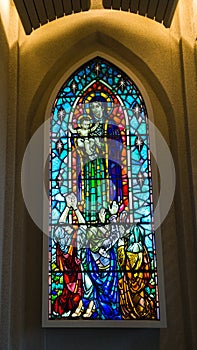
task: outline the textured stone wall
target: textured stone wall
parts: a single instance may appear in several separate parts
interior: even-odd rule
[[[180,0],[170,29],[166,29],[163,25],[135,14],[99,9],[73,15],[49,23],[26,37],[17,19],[17,14],[13,14],[8,37],[4,28],[4,24],[0,24],[0,42],[2,54],[0,59],[1,87],[0,103],[1,109],[1,166],[0,187],[2,194],[0,201],[0,229],[1,234],[0,245],[3,255],[1,294],[2,306],[4,343],[0,344],[3,350],[50,350],[54,348],[107,349],[170,349],[189,350],[197,348],[195,331],[196,327],[196,293],[197,275],[195,225],[196,183],[196,78],[196,29],[193,18],[196,10],[192,0]],[[50,114],[51,107],[58,91],[65,80],[79,66],[96,55],[102,56],[118,66],[134,79],[144,97],[149,115],[165,138],[172,153],[176,169],[176,191],[173,205],[161,228],[163,248],[164,274],[166,298],[167,329],[93,329],[42,329],[41,323],[42,301],[42,234],[30,218],[25,208],[21,191],[20,174],[23,155],[29,140],[36,130]]]

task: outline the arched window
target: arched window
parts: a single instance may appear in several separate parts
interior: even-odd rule
[[[88,320],[119,320],[127,322],[131,320],[160,321],[154,227],[153,229],[153,205],[152,182],[147,112],[143,97],[134,82],[121,70],[103,58],[97,57],[76,70],[61,88],[54,103],[51,118],[50,165],[50,213],[49,270],[48,319],[60,325],[63,320],[69,323]]]

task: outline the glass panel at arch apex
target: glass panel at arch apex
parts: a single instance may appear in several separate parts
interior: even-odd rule
[[[60,322],[64,320],[160,320],[155,244],[153,225],[153,207],[149,139],[146,107],[140,92],[132,80],[118,68],[107,61],[98,57],[79,68],[64,84],[57,95],[52,111],[51,119],[50,150],[50,208],[49,264],[48,279],[49,283],[48,304],[48,319]]]

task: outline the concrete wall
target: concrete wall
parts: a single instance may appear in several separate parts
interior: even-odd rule
[[[11,71],[9,75],[10,87],[9,92],[4,71],[3,86],[7,86],[4,96],[0,101],[9,101],[10,106],[13,97],[15,107],[11,108],[9,123],[16,134],[16,146],[7,142],[8,152],[7,167],[11,172],[5,189],[14,189],[6,195],[6,202],[10,209],[5,215],[5,226],[9,232],[9,240],[11,245],[9,270],[3,270],[3,282],[8,275],[10,279],[9,286],[11,293],[3,298],[7,297],[8,311],[10,322],[2,327],[8,340],[2,349],[25,350],[50,350],[54,348],[107,349],[172,349],[176,347],[180,350],[197,348],[195,335],[196,323],[196,299],[197,275],[195,229],[195,216],[196,132],[195,111],[196,91],[195,30],[192,23],[193,13],[187,10],[193,5],[192,0],[181,0],[170,30],[166,29],[160,24],[134,14],[103,10],[93,10],[86,13],[79,13],[50,23],[26,37],[19,25],[19,52],[16,41],[10,50],[4,36],[4,62],[7,66],[9,50],[12,58]],[[21,191],[20,176],[23,155],[30,138],[50,113],[54,99],[63,82],[78,67],[87,60],[99,54],[116,64],[135,80],[143,95],[150,115],[168,143],[175,162],[177,181],[174,203],[161,228],[162,235],[168,328],[159,330],[147,329],[49,329],[42,329],[41,324],[42,294],[42,234],[30,218],[25,208]],[[6,120],[7,106],[3,102],[3,120]],[[8,247],[4,252],[3,259],[5,269],[7,252]],[[14,220],[10,228],[8,218]],[[5,136],[1,141],[5,147]],[[2,314],[6,317],[6,306]],[[5,168],[5,158],[2,158],[3,165]],[[5,177],[1,173],[3,182]],[[11,337],[8,336],[11,328]]]
[[[2,20],[0,20],[0,53],[1,51],[0,60],[0,77],[1,75],[0,84],[0,126],[1,124],[0,131],[0,170],[1,168],[0,177],[0,276],[2,276],[3,252],[5,248],[4,233],[4,215],[5,193],[5,178],[6,170],[5,172],[6,166],[6,145],[7,125],[8,103],[8,67],[9,49],[8,44],[6,39],[6,35],[3,27]],[[1,298],[3,285],[2,284],[2,280],[0,277],[0,300]]]
[[[15,214],[14,203],[15,182],[16,136],[17,102],[17,98],[18,94],[17,90],[18,68],[18,19],[15,8],[8,0],[0,4],[0,92],[0,170],[1,168],[0,177],[0,276],[1,274],[0,285],[1,311],[0,313],[1,335],[0,348],[5,349],[10,348],[11,312],[12,305],[11,301],[12,293],[13,253],[14,221]]]

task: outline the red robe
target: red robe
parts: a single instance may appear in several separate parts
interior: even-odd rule
[[[56,263],[59,268],[63,273],[64,286],[63,289],[62,294],[58,297],[56,299],[53,306],[53,310],[60,315],[64,313],[69,311],[74,312],[76,309],[82,296],[82,277],[80,264],[81,260],[77,258],[77,251],[75,247],[70,246],[68,253],[64,254],[61,249],[59,243],[57,243],[56,252]]]

